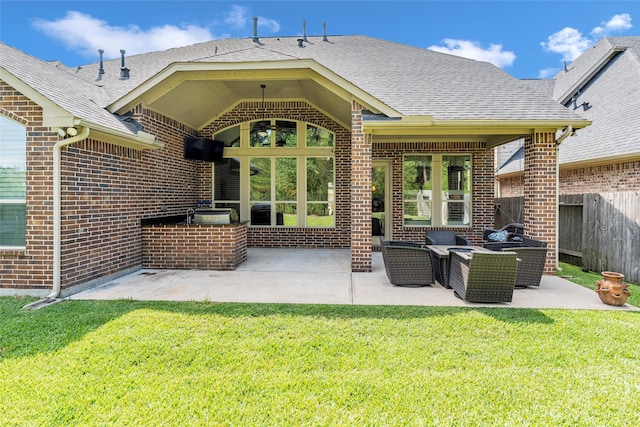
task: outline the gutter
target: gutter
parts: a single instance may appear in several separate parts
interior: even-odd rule
[[[54,192],[53,209],[53,283],[52,292],[45,298],[50,299],[59,299],[61,292],[61,149],[66,146],[79,142],[88,138],[91,130],[87,127],[83,127],[81,131],[78,135],[58,141],[54,146],[54,153],[53,168],[54,175],[53,188]]]
[[[568,125],[565,129],[562,135],[556,139],[556,159],[555,163],[556,181],[556,199],[555,206],[556,210],[555,215],[556,219],[555,236],[556,247],[555,248],[555,256],[556,270],[558,270],[559,254],[559,246],[558,242],[559,236],[559,231],[557,222],[559,217],[559,194],[560,182],[559,173],[560,169],[559,160],[559,151],[560,145],[566,138],[570,136],[574,133],[574,129],[572,125]]]

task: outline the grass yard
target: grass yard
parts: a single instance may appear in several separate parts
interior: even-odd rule
[[[458,425],[481,426],[621,426],[640,425],[640,316],[639,312],[547,310],[496,308],[467,308],[187,303],[116,301],[68,301],[30,312],[20,309],[33,299],[0,297],[0,425],[5,426],[213,426],[381,426]]]

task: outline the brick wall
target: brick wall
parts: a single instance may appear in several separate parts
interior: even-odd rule
[[[195,269],[234,270],[247,259],[247,225],[245,224],[212,226],[206,225],[151,225],[142,227],[142,242],[143,249],[142,262],[143,268],[172,269]]]
[[[560,168],[560,181],[559,194],[564,195],[606,192],[631,191],[640,189],[640,161],[627,161],[607,164],[603,164],[578,168]],[[499,179],[502,197],[518,197],[523,195],[523,180],[522,175]]]
[[[350,179],[351,189],[351,218],[352,222],[351,235],[351,268],[353,272],[366,272],[371,271],[372,238],[371,233],[371,203],[372,191],[371,187],[372,179],[371,175],[372,169],[372,150],[371,135],[365,135],[362,113],[364,107],[353,101],[351,119],[352,124],[351,137],[351,165],[352,171]]]
[[[575,194],[640,190],[640,160],[585,167],[577,169],[560,169],[560,194]]]
[[[499,179],[500,189],[500,197],[522,197],[524,189],[523,176],[521,175],[504,178]]]
[[[26,205],[27,209],[26,244],[25,250],[11,251],[0,249],[0,288],[31,289],[50,289],[53,278],[52,264],[53,256],[53,243],[51,219],[53,198],[52,194],[53,168],[52,162],[53,154],[49,148],[57,141],[58,136],[42,125],[43,116],[41,108],[3,81],[0,81],[0,114],[25,126],[26,133],[27,183]]]
[[[140,220],[147,217],[186,214],[186,207],[193,207],[197,201],[198,184],[196,162],[183,159],[183,140],[186,135],[195,134],[195,130],[138,106],[133,112],[148,132],[166,144],[163,149],[148,151],[129,149],[93,139],[89,139],[63,148],[61,154],[61,289],[140,266],[142,261],[142,253]],[[22,251],[0,251],[2,266],[0,273],[0,288],[50,290],[53,284],[52,268],[53,264],[53,147],[60,137],[48,128],[42,127],[42,112],[40,108],[9,86],[0,82],[0,110],[2,114],[27,126],[27,228],[26,248]]]
[[[525,152],[524,159],[524,188],[523,221],[529,237],[534,239],[548,242],[547,261],[545,265],[545,273],[550,274],[554,273],[556,268],[555,250],[556,246],[556,154],[555,133],[535,133],[526,137],[524,145]]]
[[[485,228],[493,226],[493,202],[494,198],[493,157],[493,150],[487,150],[484,143],[474,142],[415,142],[397,143],[373,143],[373,160],[392,160],[392,236],[394,240],[406,240],[424,244],[425,229],[420,227],[405,227],[402,220],[403,216],[402,195],[403,188],[402,175],[403,154],[456,153],[470,153],[472,157],[472,227],[461,227],[449,228],[466,237],[478,244],[482,242],[482,233]]]
[[[183,137],[194,132],[174,121],[138,107],[135,112],[146,131],[153,134],[166,145],[163,149],[148,151],[134,150],[91,139],[68,146],[62,153],[62,253],[61,281],[63,288],[140,266],[142,261],[142,252],[140,219],[149,217],[186,214],[186,208],[195,205],[197,187],[195,162],[183,159]]]
[[[305,121],[329,130],[335,133],[335,180],[336,187],[335,228],[326,229],[320,228],[291,228],[249,227],[247,240],[249,247],[258,247],[343,248],[348,248],[350,244],[351,219],[350,202],[351,187],[350,182],[351,168],[350,131],[305,102],[299,101],[290,101],[274,102],[266,101],[264,102],[242,102],[222,115],[201,131],[201,135],[211,139],[215,133],[230,126],[266,117]],[[210,165],[200,165],[198,169],[198,200],[212,200],[211,188],[212,170]]]

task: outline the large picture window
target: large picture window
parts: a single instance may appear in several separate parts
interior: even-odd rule
[[[335,136],[328,130],[303,122],[275,119],[263,119],[228,128],[213,136],[217,139],[225,141],[225,159],[213,166],[213,190],[215,207],[230,207],[238,211],[241,221],[249,221],[251,226],[288,227],[333,227],[335,223],[334,189],[335,179],[333,147]]]
[[[26,127],[4,117],[0,117],[0,243],[0,247],[24,247],[26,242]]]
[[[457,154],[453,155],[445,154],[405,155],[403,163],[403,220],[405,226],[469,226],[471,222],[471,156],[467,154]]]

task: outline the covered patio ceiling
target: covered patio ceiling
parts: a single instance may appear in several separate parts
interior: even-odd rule
[[[179,121],[197,129],[202,129],[219,116],[241,101],[305,101],[313,105],[345,127],[351,128],[351,100],[357,97],[344,82],[336,82],[308,68],[294,69],[283,68],[263,70],[228,70],[179,69],[163,73],[113,104],[109,109],[113,112],[123,114],[137,104],[141,103],[152,110]],[[382,111],[371,104],[372,109],[378,113]]]
[[[187,80],[180,83],[175,87],[147,103],[148,107],[155,111],[178,120],[196,129],[201,129],[218,116],[240,101],[263,101],[261,85],[265,85],[264,92],[264,102],[275,101],[305,100],[329,115],[345,127],[350,127],[350,103],[334,93],[310,79],[302,80],[282,80],[276,81],[264,79],[253,81],[224,81],[202,80]]]

